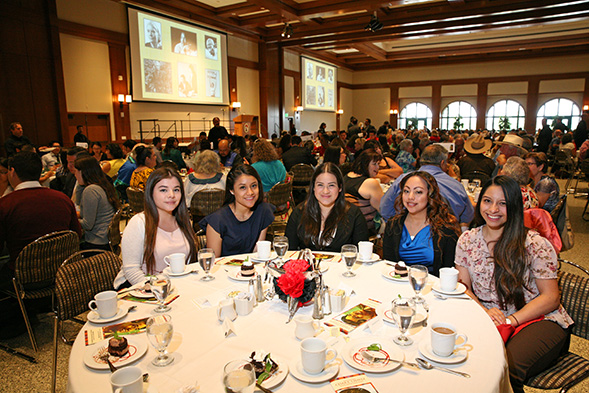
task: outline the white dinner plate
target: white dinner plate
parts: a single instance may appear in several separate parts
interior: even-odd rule
[[[465,293],[466,292],[466,288],[464,284],[460,283],[459,283],[454,291],[446,291],[442,290],[440,286],[440,282],[438,281],[433,285],[432,290],[439,293],[447,295],[460,295]]]
[[[418,312],[415,316],[411,326],[412,327],[422,323],[427,319],[427,313],[423,312],[425,313]],[[383,320],[396,326],[396,322],[390,309],[387,309],[383,314]]]
[[[249,276],[247,277],[242,275],[240,267],[235,269],[230,269],[227,274],[229,278],[239,281],[249,281],[249,280],[254,278],[258,275],[258,271],[254,271],[254,275],[253,276]]]
[[[399,276],[395,274],[395,270],[394,267],[388,266],[387,266],[381,272],[384,277],[390,280],[396,281],[399,282],[409,282],[409,280],[408,276],[402,277]]]
[[[113,365],[118,368],[134,362],[142,357],[146,352],[148,347],[146,341],[138,338],[131,338],[127,337],[129,348],[129,352],[122,357],[110,356],[110,360]],[[100,356],[107,352],[109,339],[103,341],[88,347],[84,355],[84,363],[90,368],[102,370],[108,370],[109,366],[106,362],[100,359]]]
[[[271,389],[277,386],[285,380],[289,373],[289,369],[288,365],[285,360],[280,357],[273,355],[271,355],[272,360],[278,365],[278,370],[267,379],[262,382],[262,385],[264,388]]]
[[[373,263],[378,261],[382,259],[378,256],[378,254],[373,253],[371,258],[368,260],[364,260],[360,258],[360,254],[359,253],[356,262],[361,263]]]
[[[127,315],[128,311],[128,307],[118,307],[118,311],[117,312],[114,316],[107,318],[101,318],[98,312],[94,310],[90,311],[87,316],[88,321],[93,322],[91,323],[101,324],[106,323],[120,319]]]
[[[453,364],[462,362],[466,360],[468,356],[468,351],[463,348],[459,348],[454,351],[449,357],[442,357],[435,354],[432,349],[430,340],[424,340],[419,344],[418,348],[420,353],[424,356],[430,360],[438,363],[447,364]]]
[[[327,366],[321,373],[317,374],[308,374],[304,369],[301,361],[300,360],[296,362],[296,365],[291,368],[291,374],[297,379],[304,382],[311,383],[320,383],[328,381],[335,377],[339,371],[339,363],[332,363]]]
[[[190,273],[196,270],[196,264],[187,264],[189,265],[185,265],[185,268],[183,272],[178,273],[174,273],[172,272],[170,267],[168,267],[164,268],[163,273],[164,273],[172,277],[182,276]]]
[[[277,258],[277,254],[273,251],[272,251],[269,258],[262,258],[258,257],[258,253],[257,252],[251,255],[250,259],[253,262],[264,262],[272,260]]]
[[[373,336],[352,340],[345,345],[342,351],[341,356],[347,364],[354,368],[364,372],[381,373],[392,371],[401,367],[401,363],[393,361],[383,362],[376,362],[370,363],[362,356],[361,352],[366,351],[368,346],[372,344],[380,344],[382,348],[378,351],[369,351],[376,357],[402,361],[404,360],[404,354],[399,347],[386,337]]]

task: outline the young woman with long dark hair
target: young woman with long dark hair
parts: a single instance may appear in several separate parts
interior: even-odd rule
[[[74,163],[75,170],[74,174],[78,182],[76,193],[80,208],[80,223],[84,231],[84,241],[81,245],[81,249],[101,249],[110,250],[108,238],[108,227],[116,210],[120,207],[118,195],[114,187],[102,170],[97,160],[91,156],[85,155],[76,159]]]
[[[274,206],[263,202],[262,182],[256,170],[250,165],[239,164],[233,166],[227,176],[224,206],[220,209],[201,220],[198,224],[206,231],[207,247],[213,249],[216,256],[222,256],[254,252],[258,240],[265,240],[267,229],[274,220]]]
[[[178,149],[178,144],[179,142],[177,138],[173,136],[167,138],[165,146],[162,152],[162,160],[166,161],[166,160],[174,162],[178,167],[180,169],[186,169],[187,167],[181,153]]]
[[[285,233],[289,240],[289,245],[291,249],[309,248],[315,250],[321,250],[339,252],[344,244],[356,244],[360,241],[367,241],[369,236],[365,218],[356,206],[346,201],[343,190],[343,177],[339,168],[334,163],[328,162],[320,165],[316,168],[310,183],[307,199],[296,207],[289,218]]]
[[[197,250],[196,250],[194,234],[186,205],[184,191],[181,178],[175,170],[167,167],[162,167],[153,171],[147,181],[145,191],[145,211],[135,215],[129,221],[124,231],[121,245],[123,264],[122,269],[114,283],[115,288],[121,288],[143,282],[146,274],[155,274],[161,272],[166,266],[164,257],[173,253],[183,253],[187,255],[187,263],[196,261]]]
[[[136,163],[137,167],[133,172],[130,181],[130,187],[136,188],[144,190],[147,180],[157,164],[157,157],[153,147],[137,146],[135,150]]]
[[[455,261],[459,274],[459,279],[467,288],[467,294],[479,303],[496,325],[509,324],[516,328],[522,324],[526,326],[506,341],[506,350],[509,366],[511,384],[515,393],[523,392],[523,382],[551,366],[560,354],[567,351],[570,338],[569,326],[574,322],[560,304],[560,296],[557,279],[558,262],[554,249],[546,239],[524,226],[523,203],[520,187],[516,181],[506,176],[498,176],[485,184],[475,210],[475,223],[482,225],[462,234],[458,241]]]
[[[383,255],[385,259],[393,261],[404,261],[407,265],[417,264],[427,266],[430,273],[438,276],[440,267],[454,267],[455,248],[457,240],[460,234],[460,228],[457,220],[450,212],[449,208],[442,198],[435,178],[427,172],[418,171],[410,173],[401,180],[400,186],[400,192],[395,201],[395,211],[400,212],[388,221],[383,238]]]

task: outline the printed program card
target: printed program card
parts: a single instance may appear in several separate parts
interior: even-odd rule
[[[353,330],[371,320],[377,316],[376,310],[380,306],[381,302],[372,299],[368,299],[352,307],[336,316],[324,324],[330,327],[338,327],[343,333],[348,334]]]
[[[377,390],[364,373],[359,373],[361,374],[356,374],[340,377],[330,382],[331,385],[336,393],[342,393],[359,391],[371,393],[378,393]],[[357,389],[362,388],[363,390]]]
[[[144,318],[136,320],[103,327],[98,327],[89,329],[84,332],[85,338],[85,345],[88,346],[104,340],[113,336],[116,331],[120,335],[128,335],[141,333],[145,331],[148,318]]]

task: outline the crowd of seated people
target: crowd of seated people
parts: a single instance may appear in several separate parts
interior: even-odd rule
[[[11,135],[5,147],[10,158],[0,160],[0,244],[7,243],[8,263],[1,266],[2,282],[13,273],[15,259],[24,246],[45,233],[61,229],[72,229],[80,235],[82,248],[108,248],[107,228],[123,199],[115,186],[143,188],[145,210],[127,221],[121,245],[122,268],[113,285],[117,290],[142,282],[146,274],[160,273],[165,267],[164,256],[177,252],[185,253],[193,261],[197,255],[194,228],[199,225],[206,237],[206,244],[218,257],[255,252],[257,241],[267,239],[276,208],[265,201],[265,196],[275,185],[288,180],[287,172],[300,163],[314,168],[303,202],[290,208],[285,232],[292,250],[306,248],[339,253],[343,245],[380,239],[384,259],[426,266],[431,274],[438,275],[440,268],[456,266],[469,295],[481,305],[495,324],[531,325],[506,343],[513,391],[521,392],[524,380],[545,368],[568,347],[571,319],[560,305],[556,277],[556,243],[544,239],[535,229],[524,227],[524,209],[553,210],[560,198],[558,184],[549,173],[550,157],[558,148],[576,155],[578,134],[544,127],[536,136],[515,130],[509,132],[424,130],[394,130],[387,121],[377,129],[367,118],[362,124],[353,116],[346,130],[328,132],[324,122],[314,137],[309,132],[276,135],[270,140],[253,136],[228,135],[216,121],[213,141],[203,132],[188,148],[185,158],[174,136],[168,138],[162,149],[162,140],[156,136],[150,145],[127,140],[122,147],[115,143],[90,143],[88,148],[75,147],[62,151],[60,142],[53,142],[42,158],[18,126],[11,125]],[[191,224],[189,206],[196,192],[207,189],[221,189],[225,195],[221,209]],[[478,195],[473,195],[460,181],[479,181]],[[56,209],[29,209],[32,204],[39,205],[39,197]],[[44,222],[43,226],[26,225],[29,219]],[[455,143],[452,153],[439,143]],[[40,185],[47,180],[51,189]]]

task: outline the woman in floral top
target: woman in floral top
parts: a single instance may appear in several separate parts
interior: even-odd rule
[[[525,229],[523,222],[523,206],[520,188],[516,181],[506,176],[498,176],[487,183],[483,188],[475,212],[475,220],[482,225],[462,234],[456,248],[455,264],[459,272],[459,280],[467,286],[467,293],[483,307],[495,325],[510,324],[515,327],[542,317],[545,319],[531,323],[505,342],[510,372],[510,379],[514,392],[523,392],[523,382],[551,366],[560,354],[567,351],[570,339],[569,327],[573,322],[561,305],[557,277],[557,257],[550,243],[534,231]]]
[[[416,159],[412,156],[413,150],[413,141],[410,139],[403,139],[399,144],[399,152],[395,160],[396,163],[402,168],[404,173],[415,170],[417,162]]]

